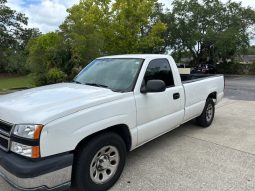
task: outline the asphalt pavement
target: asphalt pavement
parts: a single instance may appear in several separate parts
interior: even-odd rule
[[[129,153],[126,166],[120,179],[110,191],[216,191],[255,191],[255,105],[255,76],[243,77],[237,76],[226,78],[225,99],[217,106],[215,119],[211,127],[207,128],[203,128],[199,127],[192,121],[185,124],[175,130],[164,135]],[[0,180],[0,191],[9,191],[13,190],[7,184]]]
[[[231,99],[236,100],[240,100],[255,101],[255,76],[226,76],[225,79],[226,77],[225,86],[226,84],[225,91],[225,97]]]

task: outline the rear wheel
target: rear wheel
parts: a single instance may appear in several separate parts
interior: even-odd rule
[[[200,116],[196,118],[196,120],[198,124],[199,125],[203,127],[209,127],[213,121],[215,112],[215,105],[214,101],[210,98],[208,98],[205,105],[203,112]]]
[[[114,133],[105,133],[96,137],[89,142],[81,151],[78,157],[78,161],[75,168],[75,185],[79,191],[104,191],[112,187],[119,178],[123,170],[125,164],[126,156],[126,146],[122,138],[118,135]]]

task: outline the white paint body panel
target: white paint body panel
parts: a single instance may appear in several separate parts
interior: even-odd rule
[[[42,156],[47,156],[74,150],[77,145],[81,141],[86,137],[96,132],[98,132],[106,128],[119,124],[126,124],[129,128],[132,138],[132,145],[137,145],[136,112],[136,108],[133,93],[122,94],[122,99],[117,100],[86,109],[80,111],[67,116],[56,120],[50,123],[44,127],[41,137],[41,152]]]
[[[224,77],[222,76],[214,76],[216,77],[211,77],[204,79],[188,83],[183,84],[185,92],[185,102],[186,100],[185,107],[185,115],[184,120],[185,122],[194,118],[200,115],[201,115],[202,112],[205,105],[206,100],[208,96],[209,95],[214,92],[217,92],[217,103],[223,98],[224,92],[223,94],[224,88]]]
[[[16,124],[25,123],[34,124],[46,124],[57,119],[85,109],[120,99],[123,97],[123,94],[113,92],[107,89],[70,83],[61,83],[59,84],[51,85],[18,92],[6,95],[0,97],[0,119]]]
[[[203,79],[190,83],[182,84],[178,70],[172,57],[165,55],[122,55],[120,56],[103,57],[106,58],[141,58],[145,60],[142,67],[133,92],[125,93],[117,93],[107,89],[70,83],[65,83],[41,87],[23,91],[3,96],[0,97],[0,119],[15,124],[41,124],[45,125],[42,132],[40,140],[41,150],[41,156],[44,157],[71,151],[85,138],[90,135],[112,126],[120,124],[124,124],[128,126],[132,141],[131,150],[177,127],[184,122],[200,115],[204,107],[208,95],[213,92],[217,92],[217,103],[223,98],[224,81],[222,76]],[[168,88],[164,93],[144,94],[140,93],[141,84],[147,67],[150,61],[159,58],[163,58],[168,59],[174,76],[175,87]],[[173,96],[174,93],[180,93],[180,99],[174,101]]]
[[[149,58],[145,61],[136,85],[134,93],[136,102],[137,110],[137,118],[138,140],[138,144],[134,147],[137,147],[159,136],[160,135],[173,129],[180,125],[182,123],[184,115],[184,108],[185,98],[184,91],[176,65],[173,60],[169,57],[165,56],[169,63],[172,71],[174,75],[174,79],[175,87],[171,87],[167,88],[165,92],[158,93],[154,93],[142,94],[140,91],[141,85],[147,68],[151,60],[155,58]],[[179,93],[181,98],[177,100],[173,100],[173,93]]]

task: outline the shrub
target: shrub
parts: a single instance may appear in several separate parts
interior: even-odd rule
[[[251,74],[255,75],[255,62],[251,65],[250,70],[250,74]]]
[[[248,75],[255,75],[255,63],[251,64],[247,64],[231,63],[224,63],[226,64],[221,64],[217,65],[217,71],[218,73],[227,74],[231,74]]]
[[[31,40],[30,41],[27,48],[29,55],[27,61],[27,68],[33,73],[34,77],[34,82],[36,86],[46,85],[49,84],[58,83],[63,81],[70,75],[70,71],[72,71],[73,65],[69,62],[70,58],[70,53],[68,48],[64,42],[63,36],[59,33],[55,32],[51,32]]]
[[[228,63],[222,63],[217,65],[216,68],[218,73],[227,74],[239,74],[240,72],[241,67],[239,63],[234,62],[230,62]]]
[[[45,75],[46,74],[40,73],[32,73],[31,76],[32,74],[33,84],[36,86],[40,86],[48,84],[47,83],[47,79]]]
[[[66,77],[65,73],[59,69],[57,68],[53,68],[49,70],[47,74],[46,73],[47,84],[51,84],[58,83],[65,81]]]
[[[46,73],[43,72],[39,73],[32,73],[32,78],[35,86],[40,86],[50,84],[60,83],[66,80],[66,76],[64,72],[57,68],[52,68]]]
[[[23,75],[27,74],[29,72],[26,67],[26,58],[25,51],[19,50],[12,50],[10,47],[10,49],[4,52],[5,53],[0,53],[0,60],[3,60],[2,62],[0,61],[0,72],[5,73],[9,73]]]

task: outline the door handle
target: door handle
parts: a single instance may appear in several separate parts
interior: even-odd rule
[[[174,93],[173,95],[173,99],[176,100],[180,98],[180,93]]]

